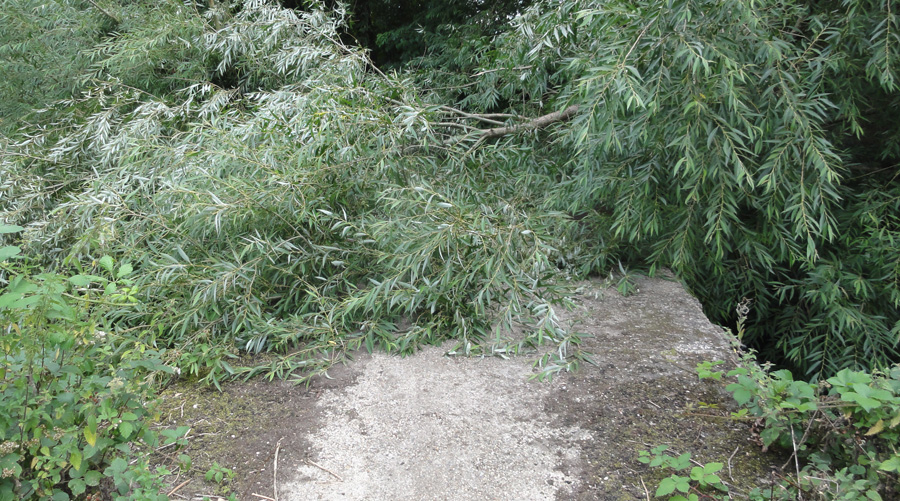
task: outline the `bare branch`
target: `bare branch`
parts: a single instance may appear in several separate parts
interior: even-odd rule
[[[553,123],[570,119],[578,110],[578,105],[573,105],[563,110],[544,115],[525,123],[515,125],[484,130],[481,137],[482,140],[497,137],[529,130],[543,128]]]
[[[505,125],[504,123],[496,120],[491,119],[484,115],[467,113],[461,110],[447,106],[441,106],[440,109],[454,113],[459,115],[463,117],[477,120],[495,125]]]
[[[438,109],[466,118],[503,126],[490,129],[479,129],[462,124],[447,122],[442,122],[435,124],[439,126],[454,127],[481,134],[478,142],[491,138],[517,133],[524,131],[543,128],[553,123],[570,119],[579,109],[577,105],[573,105],[563,110],[544,115],[523,123],[512,125],[507,125],[503,122],[494,119],[491,117],[524,119],[524,117],[502,114],[473,114],[442,104]],[[409,106],[403,102],[389,98],[385,99],[398,106]],[[460,138],[442,142],[444,145],[459,142]]]
[[[485,74],[492,73],[500,71],[513,71],[531,69],[534,67],[531,65],[526,66],[520,66],[512,68],[500,68],[481,71],[473,74],[470,76],[475,77],[480,76]]]
[[[458,128],[469,131],[481,131],[478,128],[463,124],[454,122],[440,122],[433,125],[438,126]]]
[[[91,5],[92,5],[106,16],[111,19],[117,23],[121,23],[120,19],[109,12],[99,5],[93,0],[88,0]]]

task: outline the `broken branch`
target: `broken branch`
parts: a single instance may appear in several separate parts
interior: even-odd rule
[[[570,119],[578,110],[578,105],[573,105],[563,110],[544,115],[525,123],[515,125],[484,130],[481,136],[482,140],[530,130],[543,128],[553,123]]]

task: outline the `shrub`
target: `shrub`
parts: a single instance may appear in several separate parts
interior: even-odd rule
[[[0,269],[7,282],[0,291],[0,464],[0,499],[67,499],[110,489],[120,498],[164,499],[157,493],[156,476],[136,454],[156,445],[159,438],[148,426],[152,412],[151,391],[145,376],[154,371],[170,371],[161,361],[162,353],[136,338],[102,330],[102,312],[109,304],[120,305],[135,302],[129,279],[131,268],[126,262],[116,267],[112,258],[104,257],[97,262],[102,275],[79,274],[70,276],[52,273],[32,274],[25,260],[0,262]],[[7,246],[4,260],[19,258],[19,248]],[[20,228],[0,224],[0,232],[12,233]]]
[[[761,428],[759,438],[764,448],[777,447],[791,451],[791,457],[785,467],[794,474],[784,479],[776,489],[766,492],[756,490],[751,499],[795,499],[799,497],[832,500],[867,499],[871,500],[896,499],[900,492],[900,450],[897,445],[900,441],[900,364],[885,372],[875,371],[870,373],[845,369],[818,384],[794,380],[790,371],[782,370],[771,372],[755,363],[753,356],[748,355],[743,366],[727,373],[735,380],[726,387],[743,408],[733,416],[739,419],[753,418]],[[701,378],[722,378],[722,372],[709,370],[708,366],[700,368]]]

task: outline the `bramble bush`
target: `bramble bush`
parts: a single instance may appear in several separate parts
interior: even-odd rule
[[[113,493],[115,499],[161,499],[157,480],[162,471],[151,471],[144,455],[159,442],[158,434],[149,428],[153,411],[153,395],[146,375],[172,371],[160,360],[164,353],[152,347],[149,340],[102,330],[104,312],[111,304],[117,307],[136,303],[128,263],[117,264],[107,255],[97,260],[95,274],[32,273],[27,259],[22,257],[18,246],[5,246],[0,265],[0,406],[0,500],[83,498],[102,491]],[[0,233],[15,233],[23,228],[0,224]]]
[[[724,484],[717,473],[723,469],[723,463],[713,463],[692,465],[690,453],[672,454],[667,445],[660,445],[648,451],[639,451],[638,461],[650,466],[675,471],[671,475],[661,481],[654,495],[656,497],[670,496],[668,501],[699,501],[698,493],[709,499],[730,499],[726,493],[730,490]]]
[[[866,372],[843,369],[832,377],[818,383],[796,380],[789,370],[768,371],[768,367],[758,365],[753,355],[747,354],[741,366],[727,373],[732,382],[726,388],[743,408],[732,416],[737,419],[753,418],[762,428],[759,437],[764,448],[777,447],[791,451],[791,457],[785,465],[787,474],[777,487],[768,490],[756,489],[751,494],[751,499],[769,499],[792,500],[801,496],[805,499],[847,500],[866,499],[875,501],[897,499],[900,489],[900,364],[885,371]],[[708,365],[698,371],[701,378],[722,379],[723,371],[711,371]]]
[[[737,368],[727,372],[714,369],[723,361],[703,362],[696,367],[699,378],[730,382],[726,388],[742,408],[732,414],[731,419],[754,422],[760,430],[758,439],[764,450],[771,448],[789,451],[790,456],[777,483],[745,493],[751,501],[836,500],[864,500],[877,501],[897,499],[900,488],[900,364],[887,371],[864,372],[845,369],[819,384],[795,380],[789,370],[770,371],[770,363],[760,367],[752,352],[747,352]],[[722,469],[723,463],[692,464],[690,453],[674,454],[666,444],[639,452],[638,462],[673,472],[659,483],[654,495],[674,501],[695,501],[701,499],[734,499],[716,473]]]

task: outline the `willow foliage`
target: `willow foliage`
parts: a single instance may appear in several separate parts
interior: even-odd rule
[[[560,82],[552,88],[555,107],[578,105],[578,117],[552,142],[561,166],[544,206],[564,210],[582,219],[571,238],[580,243],[593,238],[597,245],[573,259],[583,270],[602,271],[614,255],[674,268],[717,319],[728,319],[737,303],[752,302],[748,340],[766,348],[766,356],[788,360],[809,373],[832,373],[843,367],[871,367],[896,362],[900,322],[898,196],[897,117],[885,115],[883,107],[897,105],[898,21],[890,2],[847,2],[824,5],[800,2],[674,1],[664,2],[566,2],[554,10],[531,9],[498,43],[511,58],[491,63],[497,68],[513,68],[505,82],[467,97],[473,102],[493,103],[497,89],[508,89],[502,99],[532,96],[547,82]]]
[[[281,375],[294,369],[324,369],[350,347],[365,345],[408,353],[421,343],[456,338],[459,352],[488,351],[503,354],[549,339],[561,343],[559,365],[546,358],[550,372],[565,367],[570,337],[558,327],[551,302],[559,301],[548,236],[562,215],[527,216],[520,202],[479,191],[484,176],[476,156],[458,161],[440,153],[444,139],[433,119],[436,110],[422,105],[404,77],[374,73],[363,51],[339,43],[340,13],[297,12],[255,1],[190,16],[177,4],[157,8],[160,26],[184,26],[195,36],[160,40],[152,27],[110,38],[95,51],[95,69],[106,77],[89,92],[59,105],[79,112],[10,148],[3,160],[3,218],[28,223],[28,245],[57,262],[89,267],[96,256],[111,253],[136,262],[145,307],[121,309],[110,318],[121,326],[151,325],[186,355],[180,362],[199,374],[210,368],[191,364],[192,353],[208,352],[212,380],[231,367],[221,359],[234,346],[256,352],[268,349],[294,352],[270,371]],[[212,80],[233,82],[233,88],[200,79],[174,92],[161,93],[159,83],[142,77],[183,62],[159,59],[159,53],[204,62]],[[534,321],[533,334],[514,343],[503,334],[522,321]]]
[[[0,133],[7,134],[13,132],[37,108],[41,108],[53,101],[60,99],[81,88],[83,73],[90,61],[81,51],[93,45],[106,27],[106,21],[100,17],[88,14],[74,1],[47,2],[16,0],[2,0],[0,4],[0,73],[3,77],[0,81]]]
[[[518,186],[543,187],[538,207],[565,211],[578,221],[560,235],[563,263],[586,273],[605,273],[619,258],[633,264],[672,267],[699,297],[714,320],[733,323],[737,304],[751,305],[746,341],[763,350],[766,357],[795,366],[813,377],[846,368],[884,366],[898,360],[900,290],[897,211],[900,197],[896,107],[898,103],[898,18],[890,1],[803,2],[669,1],[540,2],[513,20],[509,30],[491,40],[452,39],[418,63],[420,81],[443,99],[458,99],[462,105],[481,111],[509,110],[529,114],[578,106],[572,123],[531,146],[548,160],[539,170],[525,164]],[[435,85],[450,68],[456,70],[447,88]]]
[[[900,289],[898,152],[897,83],[898,20],[889,0],[775,4],[729,0],[540,1],[488,31],[458,25],[432,26],[426,38],[432,50],[389,75],[373,66],[364,49],[341,42],[353,15],[342,8],[293,10],[265,1],[195,3],[167,2],[107,4],[116,27],[83,52],[92,60],[82,73],[89,89],[53,106],[53,118],[21,131],[0,162],[0,219],[27,227],[24,241],[57,265],[87,266],[104,253],[134,261],[147,302],[111,317],[121,325],[155,325],[164,340],[191,350],[293,350],[273,371],[323,368],[348,347],[364,344],[407,352],[421,343],[456,337],[462,350],[515,351],[548,336],[562,346],[551,370],[561,369],[577,338],[558,329],[552,305],[565,294],[553,282],[561,267],[575,274],[606,273],[619,262],[675,269],[717,319],[728,321],[737,303],[752,304],[746,339],[814,376],[848,366],[882,366],[898,359]],[[518,321],[531,322],[536,329],[522,344],[509,344],[502,334]],[[398,46],[420,46],[422,41],[400,40]]]

